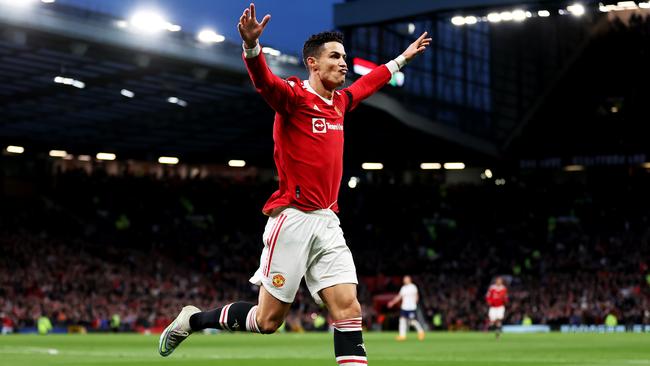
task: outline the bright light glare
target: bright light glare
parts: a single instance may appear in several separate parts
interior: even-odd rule
[[[53,150],[49,151],[49,157],[55,157],[64,158],[68,155],[66,151],[62,150]]]
[[[472,25],[472,24],[476,24],[478,20],[477,17],[473,16],[468,16],[464,18],[465,24]]]
[[[577,3],[567,7],[567,10],[573,14],[575,16],[581,16],[585,13],[585,9],[584,6],[578,3]]]
[[[491,170],[490,169],[486,169],[484,172],[485,177],[489,179],[493,177],[493,174]]]
[[[246,166],[246,162],[243,160],[229,160],[228,165],[228,166],[233,167],[244,167]]]
[[[164,164],[175,165],[179,163],[179,158],[175,157],[170,157],[163,156],[159,157],[158,161],[160,164]]]
[[[650,2],[642,2],[638,4],[639,7],[645,9],[650,9]]]
[[[539,17],[548,17],[550,16],[550,12],[547,10],[539,10],[537,14],[538,14]]]
[[[356,188],[360,180],[358,177],[351,177],[348,183],[349,188],[353,189]]]
[[[409,23],[408,26],[408,32],[409,34],[413,34],[415,32],[416,28],[415,24],[413,23]]]
[[[68,85],[81,89],[85,88],[85,83],[81,81],[71,78],[64,77],[60,76],[57,76],[54,78],[54,82],[57,83],[61,84]]]
[[[116,155],[112,153],[107,153],[99,152],[101,153],[97,153],[96,158],[99,160],[105,160],[112,161],[116,159]],[[81,161],[81,157],[80,155],[80,159]]]
[[[169,103],[176,104],[182,107],[187,107],[188,103],[184,100],[177,97],[169,97],[167,100]]]
[[[262,50],[263,53],[268,54],[274,56],[280,56],[281,54],[281,52],[280,51],[270,47],[263,47]]]
[[[513,19],[513,15],[511,12],[505,11],[506,12],[502,12],[498,15],[500,15],[501,20],[506,21],[510,21]]]
[[[461,162],[450,162],[444,164],[444,168],[447,170],[461,170],[465,168],[465,164]]]
[[[89,155],[79,155],[78,158],[79,161],[83,161],[87,162],[91,160],[91,156]]]
[[[46,3],[53,3],[57,0],[41,0],[41,2]]]
[[[420,167],[422,170],[437,170],[442,168],[442,165],[439,163],[422,163],[421,162]]]
[[[518,9],[519,10],[514,10],[512,13],[513,20],[518,21],[524,21],[526,18],[526,12]]]
[[[461,26],[465,24],[465,17],[461,16],[453,16],[451,20],[452,24],[456,26]]]
[[[11,6],[23,9],[32,6],[36,1],[37,0],[0,0],[0,4]]]
[[[383,169],[383,164],[381,163],[374,163],[368,162],[362,164],[362,169],[367,170],[379,170]]]
[[[122,89],[120,92],[122,96],[129,98],[133,98],[135,96],[134,92],[131,91],[127,89]]]
[[[23,148],[25,147],[19,146],[9,145],[11,146],[7,146],[6,151],[9,153],[20,154],[24,153],[25,149]]]
[[[637,9],[637,5],[635,1],[622,1],[617,3],[617,6],[621,7],[625,9]]]
[[[218,34],[214,31],[210,29],[205,29],[200,31],[197,35],[197,40],[198,40],[203,43],[217,43],[225,41],[225,37],[222,35]]]
[[[500,14],[498,13],[489,13],[487,16],[488,21],[494,23],[500,22],[502,19]]]
[[[163,16],[155,12],[149,11],[141,11],[136,13],[130,18],[129,22],[133,28],[146,33],[155,33],[163,30],[167,30],[172,32],[176,32],[181,30],[180,26],[171,23],[165,20]]]

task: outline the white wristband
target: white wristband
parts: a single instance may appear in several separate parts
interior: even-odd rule
[[[407,62],[406,58],[402,55],[400,55],[394,60],[398,65],[399,69],[403,68],[407,63]]]
[[[260,54],[261,50],[261,48],[259,42],[258,42],[255,47],[251,49],[247,48],[246,47],[245,43],[242,43],[242,45],[244,53],[244,57],[247,58],[252,58],[256,57]]]
[[[407,64],[407,62],[404,56],[402,55],[401,55],[396,58],[395,59],[390,61],[385,64],[391,73],[392,74],[394,74]]]

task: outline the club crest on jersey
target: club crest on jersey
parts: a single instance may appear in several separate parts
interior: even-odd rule
[[[326,133],[327,131],[327,125],[324,118],[312,118],[312,132],[315,133]]]
[[[280,274],[275,274],[272,279],[272,283],[274,287],[279,288],[283,287],[285,283],[285,278]]]

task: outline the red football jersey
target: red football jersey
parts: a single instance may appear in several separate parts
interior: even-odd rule
[[[508,300],[507,292],[507,288],[504,286],[491,285],[486,295],[486,300],[489,306],[494,307],[504,306]]]
[[[244,59],[251,79],[256,89],[276,112],[273,131],[274,146],[274,158],[279,178],[279,189],[273,193],[263,208],[263,213],[268,214],[277,207],[290,206],[306,211],[329,208],[338,213],[337,201],[342,175],[343,165],[344,119],[345,113],[353,109],[363,100],[387,84],[392,74],[384,64],[360,78],[349,87],[333,93],[331,100],[327,100],[316,94],[307,81],[303,82],[298,77],[291,77],[286,80],[280,78],[272,73],[267,64],[264,56],[262,52],[257,56]]]

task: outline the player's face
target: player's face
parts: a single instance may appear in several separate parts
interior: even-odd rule
[[[340,42],[329,42],[322,45],[323,49],[316,61],[316,63],[314,71],[317,72],[324,86],[328,89],[332,90],[343,85],[345,81],[345,77],[348,70],[346,60],[346,55],[344,47]]]

